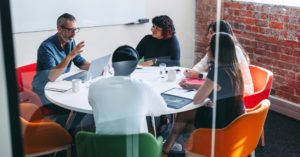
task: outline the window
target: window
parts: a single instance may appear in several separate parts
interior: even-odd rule
[[[268,4],[279,5],[294,6],[300,7],[300,1],[296,0],[233,0],[236,1],[250,2],[263,3]]]

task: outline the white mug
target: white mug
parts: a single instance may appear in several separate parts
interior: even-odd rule
[[[81,80],[79,79],[73,79],[72,82],[72,92],[74,92],[74,93],[79,91],[80,89],[81,84]]]
[[[175,69],[172,69],[168,70],[168,80],[171,81],[175,81],[176,79],[176,70]]]

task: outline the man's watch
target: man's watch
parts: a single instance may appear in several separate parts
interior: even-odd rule
[[[201,72],[198,76],[199,79],[203,79],[203,77],[204,77],[202,73]]]

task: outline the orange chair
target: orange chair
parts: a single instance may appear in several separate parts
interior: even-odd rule
[[[273,74],[272,72],[268,70],[257,66],[251,65],[250,64],[249,68],[251,75],[254,87],[254,94],[247,96],[244,97],[244,101],[245,107],[248,113],[248,110],[253,108],[261,102],[262,100],[267,99],[268,99],[270,92],[272,82]],[[261,140],[261,145],[264,146],[265,146],[264,134],[264,131],[262,131]]]
[[[259,140],[267,114],[270,104],[269,100],[264,100],[254,109],[250,112],[242,115],[237,118],[226,127],[222,129],[215,129],[215,146],[214,157],[245,157],[254,152]],[[185,145],[185,150],[189,152],[187,152],[187,157],[191,154],[199,154],[205,156],[211,156],[211,145],[212,129],[203,128],[199,128],[192,133],[189,139]]]
[[[262,100],[267,99],[268,99],[270,92],[272,82],[273,74],[272,72],[268,70],[257,66],[251,65],[250,64],[249,68],[251,75],[253,83],[254,89],[254,93],[251,95],[245,96],[244,99],[245,107],[246,109],[250,109],[254,107],[259,104]]]
[[[43,118],[42,113],[36,105],[31,103],[20,103],[20,118],[22,127],[22,131],[24,150],[25,156],[28,157],[38,156],[52,153],[64,150],[67,150],[68,157],[72,156],[71,155],[71,146],[72,138],[70,134],[63,128],[55,122],[48,119]]]

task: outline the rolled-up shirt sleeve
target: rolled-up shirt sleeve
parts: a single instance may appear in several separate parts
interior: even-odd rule
[[[73,62],[76,66],[80,68],[81,65],[85,62],[87,61],[79,54],[77,54],[77,55],[73,60]]]

